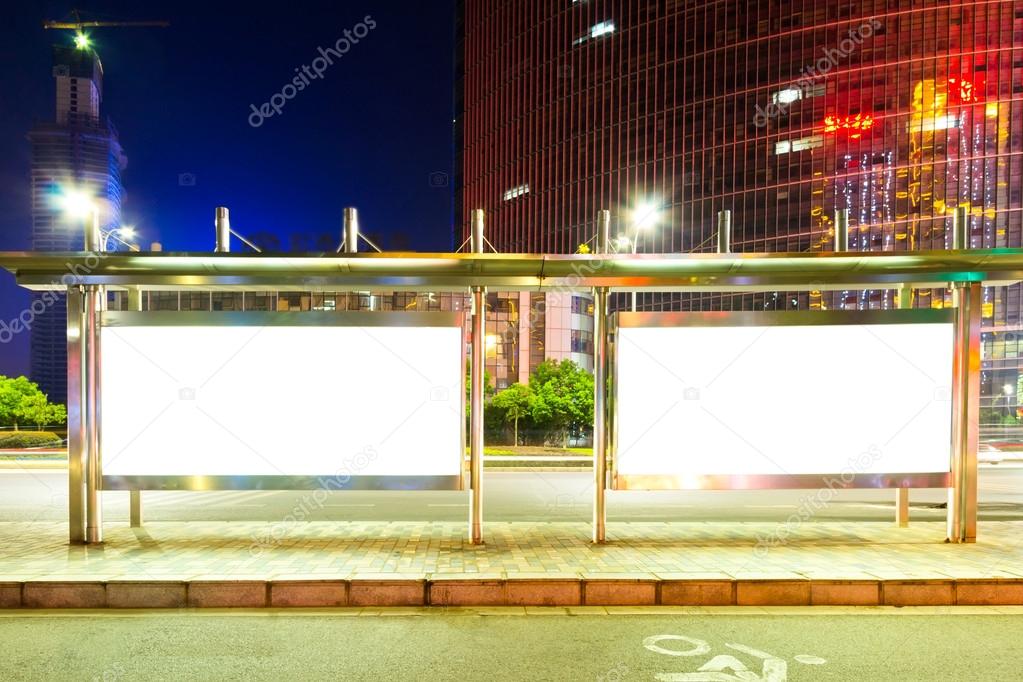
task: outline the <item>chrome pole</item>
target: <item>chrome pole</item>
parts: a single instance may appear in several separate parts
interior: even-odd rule
[[[909,523],[909,502],[910,488],[896,488],[895,511],[895,522],[898,527],[908,527]],[[898,309],[911,309],[913,306],[913,288],[911,284],[906,283],[899,285],[898,294]]]
[[[353,207],[347,207],[343,209],[343,239],[345,247],[344,249],[345,253],[358,253],[359,227],[357,209]]]
[[[86,434],[85,391],[87,380],[85,375],[84,292],[82,286],[68,286],[66,301],[67,313],[68,398],[67,407],[68,442],[69,526],[69,541],[73,544],[85,543],[85,513],[84,474],[88,442]]]
[[[104,306],[105,291],[102,286],[88,285],[84,287],[84,322],[83,327],[84,367],[85,429],[86,454],[84,471],[86,504],[86,543],[101,543],[103,539],[102,527],[100,441],[100,316]],[[102,254],[104,245],[99,225],[99,213],[94,210],[85,233],[85,250]]]
[[[977,450],[979,438],[979,402],[981,361],[980,338],[981,314],[981,284],[972,282],[956,283],[955,348],[953,382],[953,444],[952,471],[953,487],[949,489],[948,512],[948,541],[955,543],[976,542],[977,525]]]
[[[472,317],[470,391],[470,544],[483,544],[482,493],[482,478],[484,439],[484,413],[485,331],[485,288],[480,286],[472,286]],[[484,210],[476,209],[471,212],[471,249],[474,254],[482,254],[484,250]]]
[[[215,252],[222,253],[226,253],[230,251],[230,243],[231,231],[228,207],[215,207],[215,219],[216,237]]]
[[[839,252],[844,252],[849,250],[849,208],[844,208],[835,210],[834,245],[834,251]]]
[[[956,250],[964,250],[969,248],[969,215],[967,207],[956,207],[953,212],[952,233],[950,248]]]
[[[594,494],[592,539],[594,543],[604,543],[606,539],[606,498],[607,476],[607,348],[607,310],[608,288],[596,286],[593,290],[594,304],[594,427],[593,433],[594,469]],[[595,250],[596,254],[607,254],[610,235],[610,210],[600,210],[597,215]]]
[[[134,528],[138,528],[142,526],[142,513],[141,490],[134,489],[129,491],[129,517],[130,527]],[[128,310],[138,312],[143,311],[141,286],[131,286],[128,290]]]
[[[717,253],[724,254],[730,253],[731,217],[731,211],[727,209],[718,212],[718,219],[717,236],[718,248]]]

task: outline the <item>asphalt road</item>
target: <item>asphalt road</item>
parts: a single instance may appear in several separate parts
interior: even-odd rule
[[[266,680],[587,680],[607,682],[623,680],[734,680],[783,682],[805,680],[1018,680],[1023,653],[1023,617],[989,611],[979,615],[914,610],[824,611],[817,609],[778,615],[749,613],[742,615],[497,615],[437,610],[416,615],[362,616],[323,612],[301,614],[245,610],[233,613],[164,612],[44,614],[0,612],[0,641],[4,642],[0,679],[17,680]]]
[[[144,518],[149,521],[232,520],[278,521],[301,506],[308,510],[307,520],[410,520],[463,521],[467,513],[467,492],[332,492],[321,507],[313,503],[310,492],[250,491],[208,492],[143,492]],[[608,492],[609,521],[657,521],[688,520],[783,521],[802,503],[816,494],[814,490],[776,491]],[[497,521],[591,521],[592,484],[590,472],[486,472],[484,482],[485,519]],[[67,520],[67,479],[64,470],[0,470],[0,520]],[[981,468],[979,478],[980,520],[1023,520],[1023,466],[1003,464]],[[814,513],[815,520],[891,520],[895,491],[854,490],[838,492],[828,504]],[[911,492],[911,520],[944,520],[944,490],[920,490]],[[128,492],[104,492],[105,520],[127,520]]]

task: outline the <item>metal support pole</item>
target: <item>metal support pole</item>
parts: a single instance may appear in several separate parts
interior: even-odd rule
[[[834,227],[834,251],[839,252],[844,252],[849,250],[849,208],[835,210]]]
[[[967,208],[957,206],[954,210],[953,214],[952,229],[952,236],[950,248],[956,250],[964,250],[969,248],[969,214]]]
[[[898,527],[908,527],[909,523],[909,498],[910,490],[907,488],[896,488],[895,511],[895,522]],[[911,309],[913,306],[913,289],[911,284],[904,283],[899,286],[898,293],[898,305],[899,309]]]
[[[727,209],[718,212],[717,240],[718,246],[717,251],[720,255],[730,253],[731,217],[731,211]]]
[[[977,526],[977,452],[979,437],[979,405],[981,358],[980,339],[981,313],[981,286],[978,282],[956,283],[955,349],[952,398],[953,404],[953,442],[952,471],[953,487],[949,489],[948,510],[948,541],[955,543],[976,542]]]
[[[482,509],[482,479],[484,436],[484,405],[485,339],[485,288],[475,285],[472,289],[472,320],[470,382],[470,507],[469,515],[470,543],[476,545],[484,543]],[[471,212],[471,249],[474,254],[481,254],[484,250],[484,210],[476,209]]]
[[[604,543],[606,539],[606,499],[607,477],[607,347],[607,312],[608,288],[596,286],[593,290],[594,302],[594,424],[593,438],[594,460],[594,493],[592,539],[594,543]],[[600,210],[597,215],[595,250],[596,254],[607,254],[610,235],[610,210]]]
[[[215,207],[215,217],[216,239],[215,252],[222,253],[226,253],[230,251],[230,243],[231,231],[228,207]]]
[[[343,211],[343,240],[345,253],[358,253],[359,228],[357,209],[353,207],[346,207]]]
[[[83,357],[84,416],[85,428],[85,464],[84,469],[86,518],[85,541],[90,544],[103,542],[102,524],[99,415],[100,403],[99,371],[100,367],[100,315],[104,307],[105,290],[102,286],[88,285],[84,287]],[[91,223],[85,227],[85,251],[103,252],[103,241],[100,233],[98,212],[93,211]]]
[[[130,500],[130,508],[129,513],[130,527],[134,528],[138,528],[142,527],[142,517],[141,494],[141,490],[129,490]]]
[[[129,517],[130,527],[137,528],[142,526],[142,513],[141,490],[129,490]],[[141,287],[133,286],[128,289],[128,310],[137,312],[141,312],[143,308],[142,303]]]
[[[85,385],[84,334],[84,292],[81,286],[69,286],[66,297],[67,307],[68,400],[67,406],[68,446],[68,463],[69,541],[73,544],[85,543],[85,506],[84,473],[87,448],[84,389]]]

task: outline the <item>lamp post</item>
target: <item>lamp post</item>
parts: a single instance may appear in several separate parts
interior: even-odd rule
[[[137,244],[132,243],[126,240],[135,238],[137,234],[134,228],[129,226],[122,226],[115,228],[100,232],[101,239],[100,243],[101,247],[100,251],[105,252],[110,251],[110,245],[111,239],[124,245],[131,251],[138,251],[140,250]]]
[[[642,233],[650,230],[657,225],[661,216],[661,210],[658,203],[650,200],[640,202],[631,212],[629,224],[633,233],[631,237],[627,234],[619,235],[617,240],[620,249],[625,244],[631,245],[631,251],[633,255],[637,254],[639,238]],[[631,311],[635,312],[637,308],[637,293],[634,289],[631,294]]]
[[[72,525],[71,540],[89,543],[101,543],[103,539],[102,528],[102,511],[99,491],[101,486],[99,417],[100,321],[99,317],[105,302],[105,291],[98,285],[69,286],[68,293],[68,305],[69,327],[79,330],[78,338],[73,339],[69,333],[69,354],[78,358],[76,376],[72,378],[69,372],[69,415],[77,413],[74,424],[69,423],[69,500]],[[99,208],[91,197],[78,192],[68,192],[62,198],[62,207],[67,215],[84,220],[84,251],[102,253],[105,249],[105,240],[100,229]]]

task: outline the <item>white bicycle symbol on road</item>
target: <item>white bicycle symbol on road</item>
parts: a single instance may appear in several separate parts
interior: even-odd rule
[[[752,657],[761,661],[761,670],[759,674],[749,669],[742,661],[730,654],[715,655],[695,672],[669,673],[659,673],[654,677],[661,682],[786,682],[788,678],[788,662],[774,655],[742,644],[725,642],[725,647]],[[681,635],[661,634],[644,638],[643,646],[652,652],[675,657],[697,657],[709,655],[712,650],[710,643],[704,640]],[[805,665],[824,665],[826,660],[816,656],[801,654],[794,657],[795,661]],[[669,641],[685,643],[689,648],[681,649],[667,648],[660,643]]]

